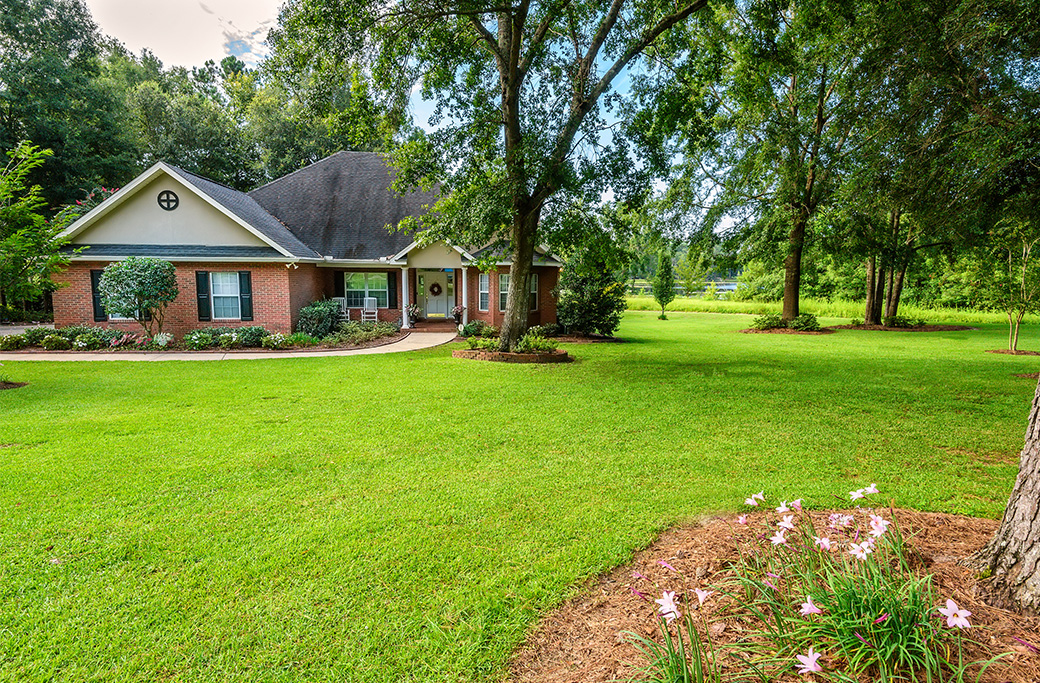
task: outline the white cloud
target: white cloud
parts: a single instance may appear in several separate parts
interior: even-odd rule
[[[85,0],[102,32],[124,43],[135,54],[148,47],[168,66],[200,66],[208,59],[218,61],[229,54],[234,54],[251,66],[264,54],[263,41],[276,20],[280,0]]]

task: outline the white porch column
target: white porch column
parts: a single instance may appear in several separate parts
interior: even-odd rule
[[[468,323],[469,300],[468,293],[468,268],[464,266],[461,268],[462,274],[462,298],[463,302],[462,304],[465,308],[462,315],[462,321],[464,325]]]
[[[402,274],[402,329],[410,329],[410,321],[408,313],[408,307],[410,302],[409,297],[409,268],[405,266],[401,268]]]

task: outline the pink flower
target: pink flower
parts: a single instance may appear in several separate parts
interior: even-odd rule
[[[849,553],[860,560],[867,560],[867,555],[872,552],[872,548],[869,544],[865,543],[860,544],[856,543],[851,543]]]
[[[874,624],[880,624],[886,622],[890,617],[890,613],[884,613],[873,621]]]
[[[754,494],[749,498],[745,499],[745,504],[752,506],[757,506],[760,501],[764,501],[764,491],[760,491],[759,493]]]
[[[661,599],[654,600],[660,605],[659,610],[660,615],[669,623],[676,618],[682,617],[675,603],[675,593],[671,591],[664,591]]]
[[[774,536],[770,537],[770,541],[771,541],[773,545],[786,545],[785,530],[779,528]]]
[[[778,527],[783,528],[789,530],[794,530],[795,527],[793,522],[794,516],[792,515],[785,515],[782,522],[778,523]]]
[[[790,503],[790,507],[795,510],[801,512],[802,510],[802,499],[796,499]]]
[[[967,618],[973,613],[960,608],[951,598],[946,601],[946,608],[939,608],[939,612],[947,618],[947,626],[965,629],[972,628]]]
[[[646,580],[646,577],[639,572],[633,572],[632,575],[633,578]]]
[[[767,579],[763,579],[762,583],[770,588],[775,591],[779,590],[776,586]]]
[[[706,590],[698,589],[694,589],[694,593],[695,593],[698,600],[698,605],[703,605],[704,600],[714,592]]]
[[[648,602],[649,600],[645,594],[637,590],[633,587],[630,587],[630,591],[645,602]]]
[[[866,494],[874,494],[879,493],[875,483],[872,483],[862,491]]]
[[[855,501],[856,500],[865,498],[865,489],[861,489],[850,492],[851,500]]]
[[[746,498],[744,502],[746,504],[744,505],[754,506],[758,506],[758,502],[755,498],[751,497],[752,498]]]
[[[742,514],[738,516],[737,521],[738,524],[745,525],[747,524],[747,516],[746,514]]]
[[[790,509],[787,505],[787,501],[782,501],[781,505],[776,508],[776,513],[785,513],[790,511]]]
[[[814,541],[815,545],[816,545],[824,550],[830,551],[832,547],[831,543],[828,537],[822,537],[814,536]]]
[[[822,671],[822,667],[818,664],[818,660],[821,656],[821,653],[816,653],[811,646],[806,655],[796,655],[796,658],[801,666],[797,673],[804,674]]]
[[[806,596],[806,602],[802,603],[800,613],[801,615],[806,616],[813,614],[822,614],[822,610],[817,607],[812,601],[811,596]]]
[[[870,519],[870,535],[876,537],[882,536],[887,530],[887,528],[891,523],[880,516],[871,514]]]
[[[674,572],[678,573],[678,571],[672,566],[667,562],[664,560],[659,560],[658,563],[659,564],[664,567]]]

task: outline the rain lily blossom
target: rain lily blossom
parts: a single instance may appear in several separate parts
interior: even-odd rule
[[[947,626],[953,628],[953,627],[965,629],[971,628],[971,625],[967,618],[972,614],[971,612],[960,608],[951,598],[946,601],[946,608],[939,608],[939,612],[947,618]]]
[[[778,523],[778,527],[790,530],[794,530],[795,527],[793,522],[794,516],[792,515],[785,515],[782,522]]]
[[[879,493],[875,483],[872,483],[862,491],[866,494],[874,494]]]
[[[884,613],[873,621],[874,624],[880,624],[886,622],[890,617],[890,613]]]
[[[782,501],[780,506],[777,507],[776,510],[777,513],[785,513],[790,511],[790,509],[787,505],[787,501]]]
[[[871,515],[870,520],[870,535],[876,537],[882,536],[886,531],[891,522],[884,519],[878,515]]]
[[[773,545],[786,545],[785,530],[779,528],[774,536],[770,537],[770,541],[771,541]]]
[[[762,502],[764,502],[764,491],[761,491],[756,494],[753,494],[751,498],[756,499]]]
[[[747,524],[747,514],[743,514],[738,516],[737,521],[738,524],[745,525]]]
[[[865,489],[858,489],[860,490],[851,491],[849,495],[850,495],[851,500],[855,501],[856,500],[865,498]]]
[[[824,550],[830,551],[832,548],[831,542],[828,537],[822,537],[814,536],[814,543],[819,547]]]
[[[654,600],[660,605],[659,610],[660,615],[669,623],[676,618],[682,617],[675,602],[675,593],[671,591],[664,591],[661,599]]]
[[[790,503],[790,507],[795,510],[801,512],[802,510],[802,499],[796,499]]]
[[[800,615],[806,616],[813,614],[822,614],[822,610],[812,602],[811,596],[806,596],[806,602],[802,603],[800,611]]]
[[[658,564],[674,572],[678,573],[678,571],[672,566],[667,562],[664,560],[660,560],[659,559]]]
[[[867,555],[872,552],[872,547],[866,543],[851,543],[849,553],[862,561],[867,559]]]
[[[704,590],[700,589],[694,589],[694,593],[695,593],[698,600],[698,605],[703,605],[705,599],[713,593],[713,591]]]
[[[816,653],[811,646],[806,655],[795,655],[801,667],[798,671],[799,674],[804,674],[823,671],[817,660],[821,657],[821,653]]]

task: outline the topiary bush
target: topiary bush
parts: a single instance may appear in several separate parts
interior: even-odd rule
[[[333,300],[320,300],[311,303],[300,311],[300,320],[297,326],[297,332],[303,333],[317,339],[321,339],[327,336],[332,332],[339,320],[340,312],[340,306],[338,302]]]
[[[820,330],[820,325],[815,315],[807,313],[798,316],[789,322],[787,326],[791,329],[802,331],[816,331]]]
[[[67,350],[72,347],[72,343],[64,337],[57,334],[51,334],[43,338],[41,345],[45,350]]]
[[[751,324],[751,329],[765,330],[786,328],[787,324],[783,319],[781,314],[767,314],[754,318]]]

